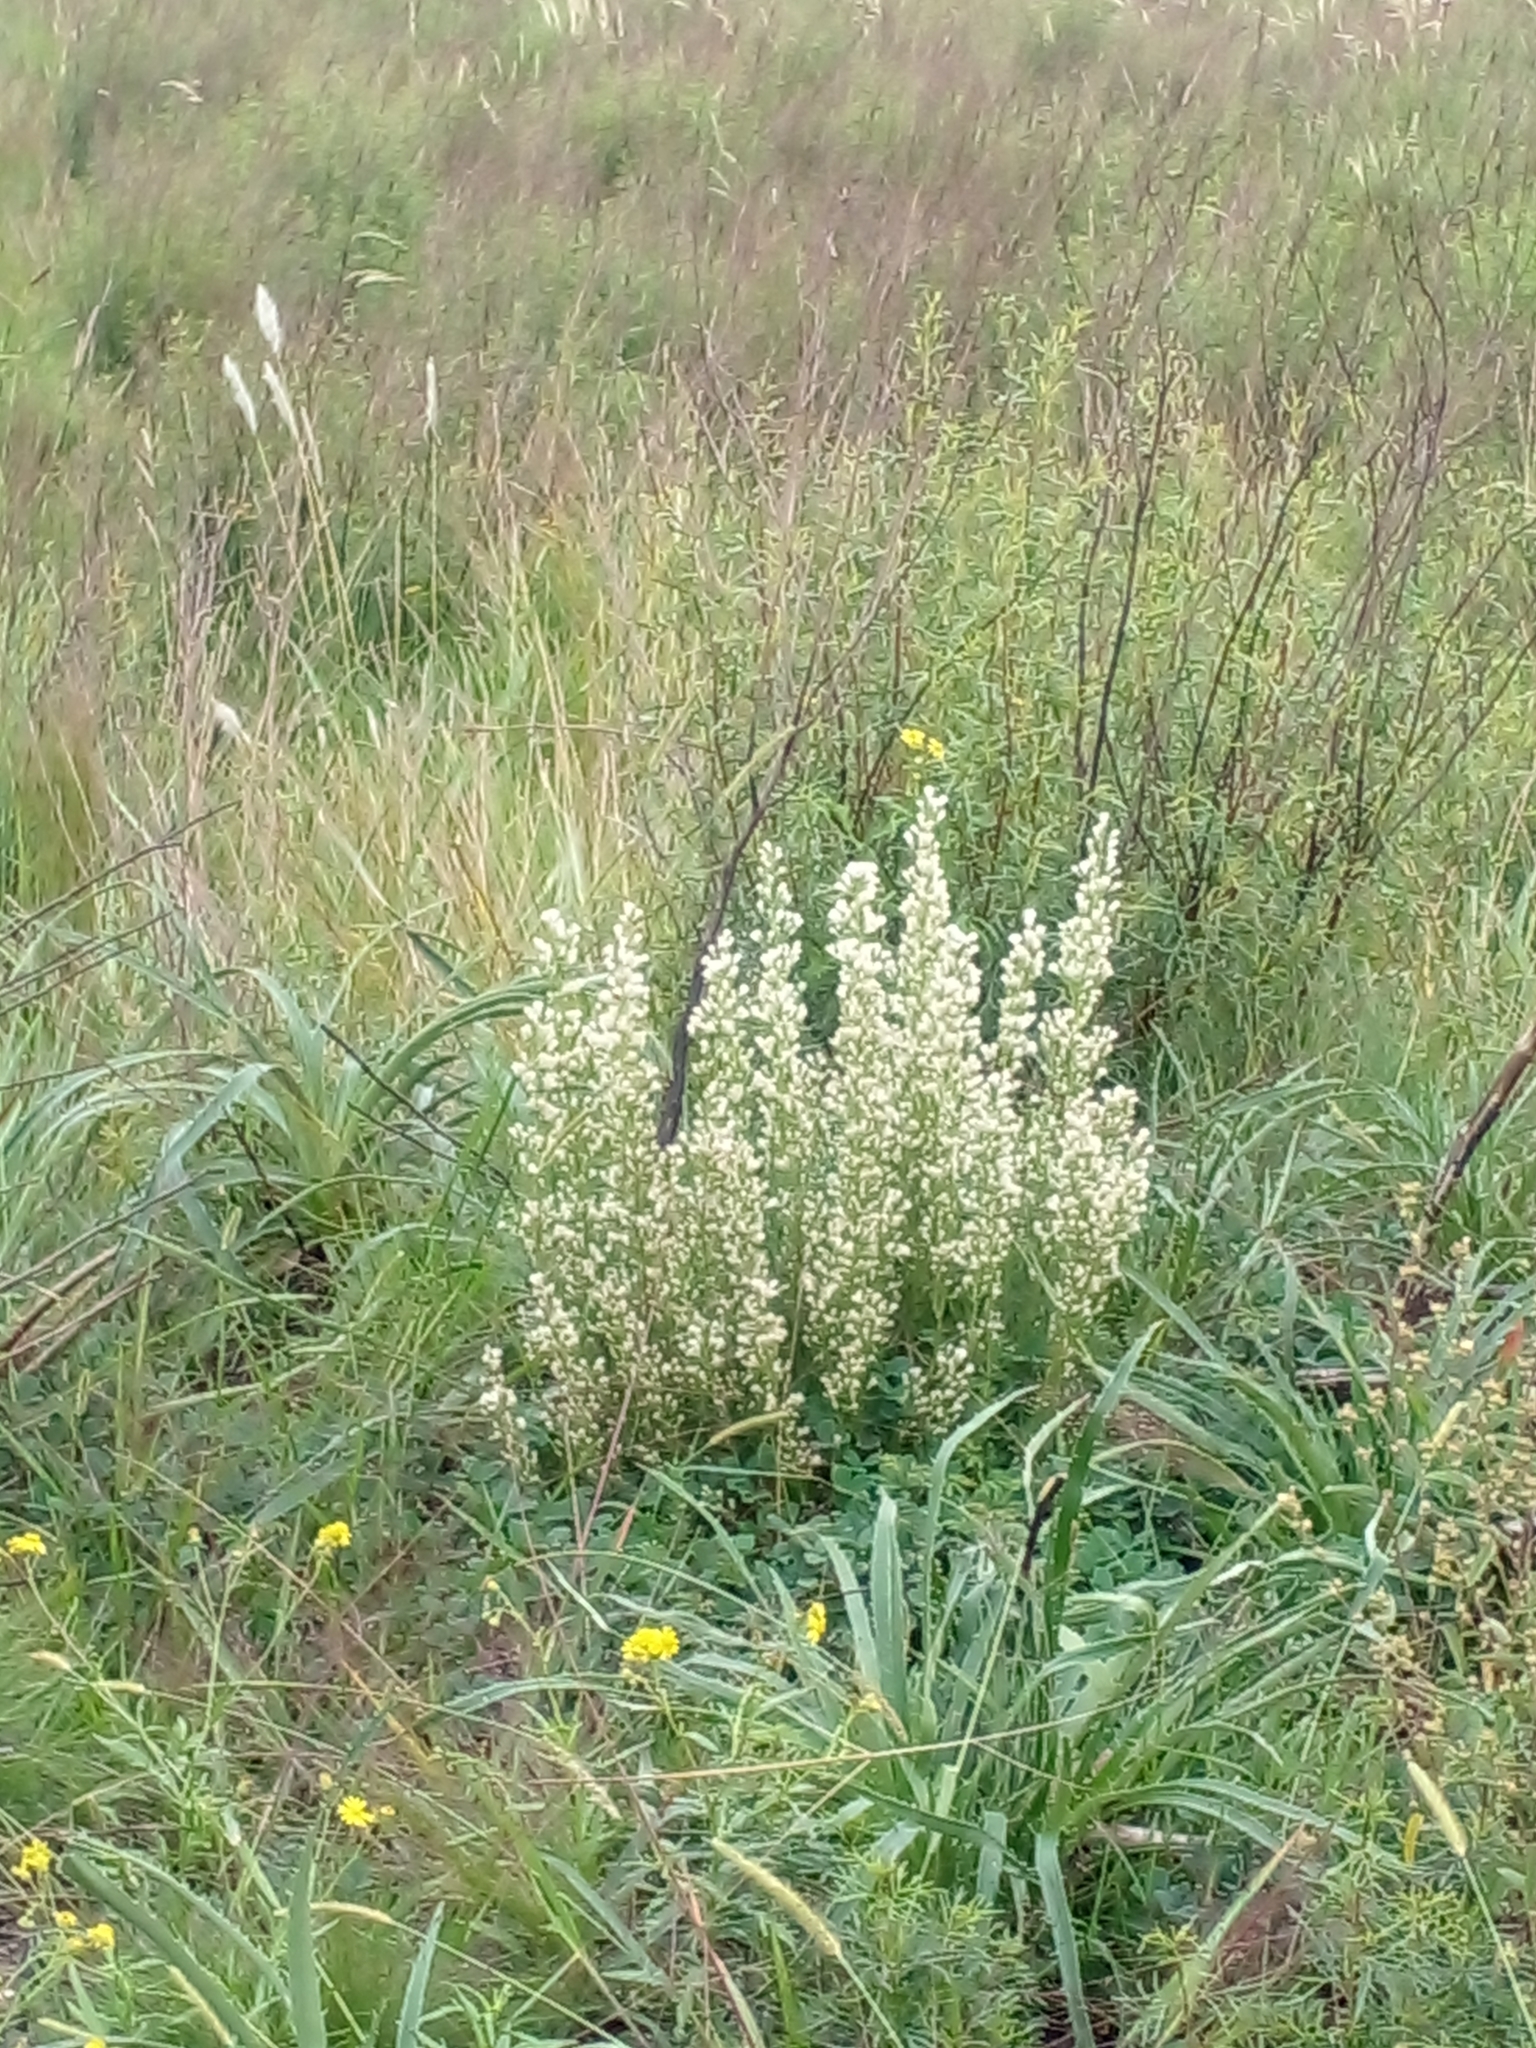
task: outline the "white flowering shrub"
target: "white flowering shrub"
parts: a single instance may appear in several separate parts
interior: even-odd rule
[[[801,984],[801,929],[781,857],[766,855],[761,918],[742,943],[724,934],[706,961],[685,1117],[674,1145],[656,1144],[659,1068],[639,914],[627,909],[595,963],[584,962],[579,933],[551,914],[540,950],[553,993],[530,1010],[515,1064],[528,1119],[523,1235],[531,1268],[521,1332],[525,1362],[546,1389],[550,1420],[580,1457],[599,1453],[617,1433],[652,1455],[734,1422],[767,1415],[788,1422],[813,1388],[848,1419],[900,1356],[913,1426],[938,1430],[960,1416],[996,1360],[1009,1264],[1021,1257],[1051,1297],[1059,1342],[1071,1342],[1098,1307],[1148,1199],[1149,1149],[1130,1090],[1102,1085],[1114,1034],[1098,1020],[1118,916],[1116,838],[1101,819],[1076,870],[1077,908],[1061,927],[1052,964],[1060,996],[1042,1012],[1038,992],[1049,949],[1030,912],[1005,955],[995,1036],[983,1036],[977,945],[953,920],[939,846],[944,800],[928,790],[910,830],[898,935],[890,944],[873,865],[850,864],[834,891],[830,950],[837,969],[837,1023],[827,1046],[811,1045]]]

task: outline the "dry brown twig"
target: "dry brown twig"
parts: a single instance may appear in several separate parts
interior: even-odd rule
[[[1536,1017],[1532,1018],[1473,1114],[1463,1124],[1447,1154],[1424,1205],[1419,1224],[1420,1244],[1427,1247],[1450,1199],[1477,1150],[1520,1089],[1536,1060]]]

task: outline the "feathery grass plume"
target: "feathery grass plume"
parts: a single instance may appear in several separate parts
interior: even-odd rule
[[[240,412],[252,434],[257,433],[257,415],[255,403],[238,366],[232,357],[226,353],[222,359],[222,374]]]
[[[258,283],[255,293],[255,315],[260,332],[272,357],[277,360],[282,356],[284,339],[280,318],[273,298],[264,283]]]
[[[298,421],[284,381],[278,368],[270,359],[263,362],[262,371],[263,381],[291,438],[303,449],[304,444],[301,439]]]
[[[1469,1844],[1465,1829],[1445,1793],[1433,1777],[1411,1756],[1404,1759],[1407,1773],[1420,1800],[1446,1841],[1453,1855],[1464,1863],[1469,1853]]]
[[[238,713],[232,706],[222,700],[214,699],[210,707],[210,737],[214,748],[237,744],[245,739],[245,729]]]
[[[428,356],[425,366],[425,395],[424,422],[426,435],[430,439],[436,436],[439,402],[437,369],[434,357]]]
[[[718,1837],[713,1837],[710,1844],[716,1853],[789,1914],[825,1955],[838,1962],[843,1959],[842,1943],[836,1932],[794,1888],[767,1867]]]

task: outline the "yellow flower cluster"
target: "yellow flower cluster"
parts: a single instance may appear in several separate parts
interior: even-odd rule
[[[47,1544],[41,1533],[35,1530],[28,1530],[7,1538],[5,1545],[6,1556],[16,1560],[41,1559],[48,1555]]]
[[[382,1821],[393,1817],[395,1809],[388,1804],[375,1808],[361,1795],[349,1794],[342,1797],[336,1807],[337,1818],[343,1827],[359,1832],[370,1831]]]
[[[804,1619],[804,1633],[807,1641],[813,1645],[819,1644],[825,1635],[827,1626],[827,1614],[825,1603],[816,1599],[809,1604]]]
[[[679,1653],[680,1643],[676,1631],[670,1626],[644,1626],[635,1630],[621,1645],[621,1657],[626,1664],[635,1665],[672,1659]]]
[[[343,1519],[336,1519],[322,1526],[314,1539],[313,1552],[317,1557],[324,1557],[350,1548],[352,1544],[352,1533],[349,1523]]]
[[[10,1866],[10,1874],[23,1883],[33,1882],[47,1875],[51,1868],[53,1860],[52,1852],[46,1844],[36,1837],[31,1837],[22,1845],[17,1861]]]
[[[945,757],[945,746],[941,740],[918,727],[910,726],[901,729],[899,736],[901,743],[912,752],[924,754],[936,761],[943,761]]]
[[[68,1951],[73,1955],[96,1954],[108,1960],[115,1954],[116,1936],[112,1924],[102,1921],[93,1924],[80,1933],[68,1933],[66,1943]],[[61,1923],[67,1920],[72,1927],[75,1923],[75,1915],[56,1915],[56,1920]]]

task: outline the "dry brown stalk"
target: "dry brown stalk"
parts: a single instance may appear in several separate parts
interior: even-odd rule
[[[1516,1095],[1536,1060],[1536,1017],[1532,1018],[1472,1116],[1464,1123],[1447,1154],[1426,1201],[1419,1224],[1422,1242],[1427,1246],[1452,1195],[1481,1143]]]

